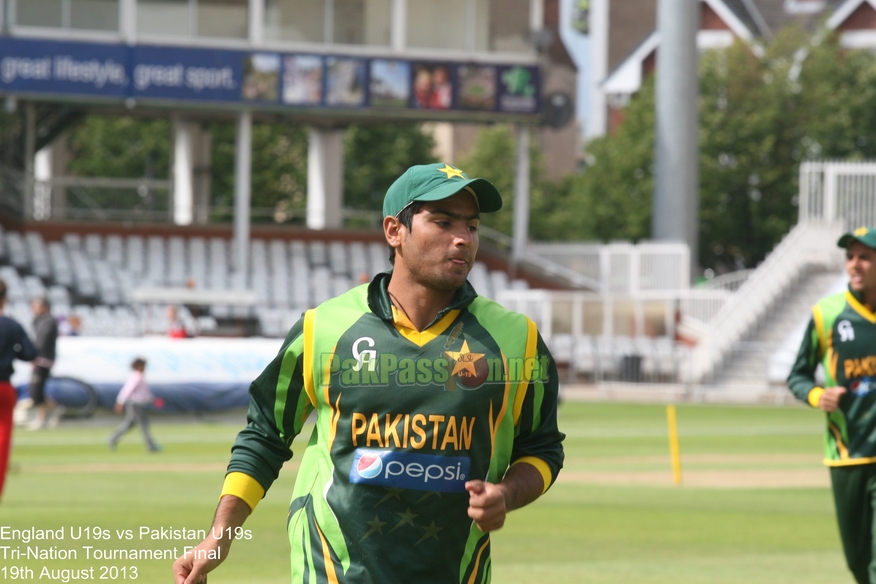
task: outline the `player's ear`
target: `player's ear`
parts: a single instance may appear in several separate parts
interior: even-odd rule
[[[388,216],[384,218],[383,225],[385,237],[387,242],[390,247],[397,248],[401,245],[402,233],[401,233],[404,227],[399,219],[393,216]]]

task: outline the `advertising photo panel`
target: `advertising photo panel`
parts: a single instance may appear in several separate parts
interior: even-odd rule
[[[539,72],[536,66],[502,66],[498,70],[499,80],[498,108],[500,112],[513,113],[538,113],[540,107],[539,90]]]
[[[288,55],[283,58],[284,64],[282,98],[283,103],[294,105],[318,105],[322,102],[323,92],[323,60],[321,56],[303,55]]]
[[[482,110],[491,111],[496,109],[496,94],[497,72],[495,66],[469,64],[471,65],[460,65],[457,69],[459,86],[458,84],[457,104],[460,109],[471,110]]]
[[[369,90],[370,96],[369,105],[379,107],[394,107],[403,108],[408,107],[411,93],[410,88],[411,66],[408,61],[375,59],[370,63],[370,77]]]
[[[413,108],[446,110],[452,108],[453,87],[451,66],[447,64],[423,63],[417,63],[413,65],[412,82]]]
[[[272,53],[252,53],[244,57],[244,78],[242,90],[242,98],[247,101],[260,101],[277,102],[279,94],[280,55]]]
[[[366,63],[364,59],[341,57],[329,57],[326,59],[327,71],[326,96],[326,104],[336,106],[365,106],[366,67]]]

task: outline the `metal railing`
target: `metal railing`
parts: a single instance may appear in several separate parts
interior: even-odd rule
[[[537,258],[534,263],[550,263],[588,283],[588,287],[606,293],[625,294],[630,295],[642,292],[670,291],[688,288],[690,283],[690,253],[686,244],[670,242],[643,242],[636,244],[628,242],[619,242],[606,244],[590,243],[550,243],[538,242],[527,245],[528,256]]]
[[[703,290],[725,290],[733,292],[739,289],[748,279],[754,271],[754,269],[744,269],[720,275],[700,283],[696,287]]]
[[[666,292],[641,293],[634,296],[606,295],[590,292],[505,289],[498,295],[497,301],[507,308],[528,315],[536,324],[547,342],[556,335],[615,337],[660,337],[675,338],[679,321],[692,318],[696,323],[709,322],[732,296],[731,291],[687,289]]]
[[[876,224],[876,161],[853,162],[835,161],[811,161],[802,163],[800,169],[799,222],[803,222],[820,220],[841,222],[846,230],[851,230],[859,226]]]

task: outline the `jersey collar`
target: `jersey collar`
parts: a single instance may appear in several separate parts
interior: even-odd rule
[[[376,275],[368,287],[368,304],[371,311],[383,320],[393,321],[393,306],[388,294],[388,286],[392,272],[391,270]],[[466,280],[462,287],[456,291],[454,298],[448,306],[438,312],[434,320],[426,328],[430,327],[439,321],[451,311],[466,308],[478,296],[472,285]]]

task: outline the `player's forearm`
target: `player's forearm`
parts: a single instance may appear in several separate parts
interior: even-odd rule
[[[518,509],[536,500],[545,490],[544,480],[538,469],[527,463],[519,463],[511,466],[498,486],[502,489],[505,501],[505,506],[507,511]]]
[[[251,512],[247,503],[238,497],[231,495],[226,495],[221,498],[216,511],[211,529],[206,538],[195,547],[191,549],[187,548],[182,556],[177,559],[173,566],[174,580],[175,584],[195,584],[206,581],[206,575],[224,561],[236,536],[240,531],[244,522]]]
[[[214,517],[211,535],[218,540],[223,543],[227,542],[228,546],[233,541],[235,533],[240,528],[251,513],[249,505],[242,499],[233,495],[224,495],[221,498]]]

